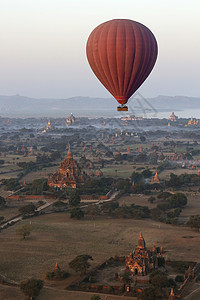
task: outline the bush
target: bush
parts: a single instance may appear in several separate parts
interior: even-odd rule
[[[33,204],[29,204],[24,206],[23,206],[19,208],[19,212],[24,215],[29,214],[33,214],[35,212],[36,208],[37,207]]]
[[[71,209],[70,214],[70,218],[80,219],[84,218],[84,211],[80,209],[82,208],[77,207],[75,207]]]
[[[156,199],[156,198],[152,196],[148,198],[148,202],[153,203]]]
[[[80,195],[78,191],[79,190],[72,190],[70,194],[69,200],[69,204],[72,206],[77,206],[80,202]]]
[[[182,275],[178,275],[175,277],[175,281],[178,282],[184,282],[184,276]]]
[[[67,278],[69,275],[69,273],[63,270],[55,270],[57,271],[47,272],[45,273],[44,278],[48,280],[59,280]]]
[[[90,299],[93,300],[101,300],[100,296],[98,295],[92,295]]]
[[[24,294],[30,297],[30,299],[34,298],[39,295],[40,291],[43,287],[43,282],[44,281],[32,278],[27,280],[26,280],[20,283],[20,288]]]

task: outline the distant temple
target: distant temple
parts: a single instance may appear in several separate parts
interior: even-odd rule
[[[54,129],[54,125],[53,127],[51,124],[50,118],[47,125],[42,132],[43,133],[48,132],[46,131],[50,131]]]
[[[84,175],[82,174],[80,169],[79,167],[73,158],[69,145],[69,148],[66,159],[62,162],[60,166],[58,172],[57,170],[51,175],[50,176],[48,180],[48,185],[51,187],[60,188],[58,189],[69,188],[77,188],[79,184],[83,183],[84,179]]]
[[[71,115],[66,119],[66,123],[68,126],[71,125],[75,123],[75,118],[72,113],[71,111]]]
[[[126,257],[126,268],[130,270],[130,272],[134,275],[143,276],[147,275],[150,271],[155,270],[158,266],[157,256],[163,256],[162,247],[158,252],[155,246],[154,245],[152,250],[149,250],[146,248],[146,244],[141,232],[137,245],[137,246],[134,251],[130,253],[130,255]]]
[[[156,173],[153,179],[153,182],[157,183],[161,183],[160,182],[157,172]]]
[[[178,116],[175,115],[173,111],[169,118],[170,121],[172,122],[176,122],[178,120]],[[168,124],[168,126],[169,126],[169,125]]]
[[[186,128],[188,126],[193,126],[198,125],[198,120],[197,120],[192,117],[191,117],[190,121],[189,119],[187,126],[186,124]]]

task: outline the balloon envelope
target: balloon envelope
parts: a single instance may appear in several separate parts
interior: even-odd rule
[[[87,57],[91,68],[99,80],[120,104],[124,105],[132,95],[140,86],[148,76],[153,68],[156,61],[158,50],[156,39],[150,30],[145,26],[135,21],[124,19],[114,19],[101,24],[94,29],[90,35],[87,42],[86,51]]]

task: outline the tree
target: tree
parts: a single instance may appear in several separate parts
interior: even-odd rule
[[[23,206],[19,208],[19,212],[24,215],[29,214],[33,214],[35,212],[36,208],[37,207],[33,204],[29,204],[24,206]]]
[[[191,227],[192,228],[196,228],[198,231],[200,227],[200,215],[193,215],[195,216],[190,216],[190,218],[188,222],[187,221],[187,225]]]
[[[137,172],[133,172],[131,176],[131,180],[134,181],[135,184],[143,181],[143,175],[142,174]]]
[[[130,282],[130,277],[131,273],[130,270],[125,270],[122,277],[124,283],[126,284]]]
[[[186,205],[187,203],[187,196],[186,198],[185,194],[181,193],[177,193],[175,194],[171,196],[170,195],[169,202],[172,208],[181,207]]]
[[[84,211],[80,209],[82,208],[77,207],[75,207],[71,209],[70,214],[70,218],[73,218],[80,219],[84,218]]]
[[[148,202],[152,203],[157,199],[153,196],[150,196],[148,199]]]
[[[17,235],[21,235],[25,241],[26,237],[30,235],[30,230],[28,225],[23,225],[17,229],[16,232]]]
[[[173,173],[170,174],[170,179],[168,183],[169,183],[169,186],[174,187],[175,187],[175,188],[180,186],[180,184],[178,176]]]
[[[144,169],[146,170],[142,171],[142,174],[144,178],[148,178],[152,176],[152,171],[148,170],[150,169]]]
[[[142,292],[140,296],[140,299],[143,300],[159,300],[164,299],[159,295],[158,294],[158,293],[156,289],[154,288],[156,287],[147,287],[149,288],[145,288]]]
[[[80,195],[78,191],[79,190],[74,189],[76,190],[71,191],[69,199],[69,204],[72,206],[77,206],[80,202]]]
[[[131,188],[130,181],[126,179],[119,179],[117,183],[117,188],[118,190],[123,192],[125,193],[129,193],[130,191],[130,186]]]
[[[101,300],[100,296],[98,295],[92,295],[90,299],[93,300]]]
[[[88,255],[80,255],[75,258],[69,263],[69,267],[73,269],[74,270],[76,271],[74,272],[80,272],[82,274],[86,274],[87,269],[90,267],[90,262],[89,264],[88,260],[93,260],[92,256]]]
[[[44,281],[32,278],[27,280],[26,280],[20,283],[20,288],[25,295],[29,296],[30,299],[34,299],[35,298],[39,295],[40,291],[43,287],[43,282]]]
[[[168,280],[166,275],[162,272],[158,271],[155,271],[151,273],[150,278],[150,283],[156,288],[160,290],[164,287],[167,287],[168,285]]]
[[[4,198],[1,196],[0,197],[0,207],[5,207],[6,202]]]
[[[142,135],[140,137],[141,142],[145,142],[146,141],[146,137]]]

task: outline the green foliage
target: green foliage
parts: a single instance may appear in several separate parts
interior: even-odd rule
[[[16,164],[21,168],[22,168],[25,173],[26,174],[33,171],[37,171],[38,169],[38,164],[35,162],[32,161],[28,162],[20,162]]]
[[[119,205],[118,201],[111,201],[106,203],[105,203],[101,205],[101,210],[103,213],[107,213],[110,214],[116,209],[120,206]]]
[[[180,261],[172,261],[171,264],[172,268],[173,268],[177,271],[181,273],[185,273],[185,271],[189,268],[190,264],[188,262]]]
[[[101,300],[101,297],[98,295],[92,295],[90,299],[91,300]]]
[[[26,193],[35,195],[39,195],[43,194],[43,192],[48,190],[49,186],[48,188],[47,179],[45,178],[40,178],[42,179],[37,179],[32,182],[31,184],[27,185],[25,189]]]
[[[148,207],[146,206],[142,206],[131,204],[130,206],[122,207],[118,207],[110,214],[113,216],[117,218],[137,218],[135,219],[149,218],[150,216],[150,211]]]
[[[122,276],[122,279],[124,283],[129,283],[130,281],[130,277],[131,273],[130,270],[125,270]]]
[[[23,239],[25,240],[28,235],[29,237],[30,233],[30,229],[28,225],[24,225],[20,226],[20,227],[16,229],[16,234],[22,236]]]
[[[21,185],[19,183],[18,179],[14,178],[9,178],[11,179],[2,179],[2,182],[5,187],[6,190],[11,190],[11,191],[20,189]]]
[[[39,295],[40,291],[43,287],[43,282],[44,281],[32,278],[27,280],[26,280],[20,283],[20,288],[24,294],[30,297],[30,299],[37,297]]]
[[[135,184],[140,183],[138,182],[143,182],[143,175],[140,173],[134,171],[131,175],[131,179],[133,183],[133,180]]]
[[[101,178],[90,178],[85,181],[84,185],[80,187],[79,192],[80,190],[80,194],[95,195],[104,195],[109,192],[113,183],[113,179],[111,178],[107,178],[103,177]]]
[[[80,202],[80,195],[78,190],[76,189],[74,190],[73,190],[70,192],[69,203],[71,206],[77,206]]]
[[[50,155],[50,160],[52,161],[57,160],[61,158],[61,153],[58,151],[53,151]]]
[[[100,210],[98,206],[96,205],[92,205],[88,206],[86,210],[86,214],[90,215],[90,217],[91,215],[94,220],[95,216],[100,215]]]
[[[200,185],[200,179],[199,175],[195,174],[182,174],[178,176],[172,173],[170,175],[170,180],[167,182],[166,183],[169,187],[173,187],[175,188],[179,187],[183,185],[193,184],[198,185]]]
[[[141,142],[145,142],[146,141],[146,137],[143,135],[141,135],[140,138]]]
[[[177,285],[175,281],[171,278],[169,278],[168,281],[168,286],[174,289],[178,286]]]
[[[4,216],[0,216],[0,224],[3,222],[4,218]]]
[[[28,204],[19,208],[19,212],[24,215],[31,214],[33,214],[35,212],[36,208],[36,207],[35,205],[31,203],[32,204]]]
[[[152,272],[149,277],[150,279],[150,283],[156,288],[160,290],[163,288],[168,286],[168,280],[166,274],[162,272],[157,270],[157,271]]]
[[[157,199],[155,197],[151,196],[148,198],[148,202],[152,203]]]
[[[73,218],[80,219],[84,218],[84,211],[80,209],[82,208],[77,207],[75,207],[71,209],[70,214],[70,218]]]
[[[160,192],[157,196],[158,199],[164,199],[165,200],[171,196],[172,194],[168,192],[164,191],[165,192]]]
[[[177,193],[173,195],[168,198],[170,204],[172,208],[175,208],[185,206],[187,203],[187,197],[182,193]]]
[[[92,256],[88,255],[80,255],[75,258],[69,263],[69,267],[73,269],[76,272],[80,272],[82,274],[86,274],[87,269],[90,267],[90,262],[89,264],[88,260],[93,260]]]
[[[171,208],[170,203],[166,202],[162,203],[161,203],[157,205],[157,208],[160,210],[165,211]]]
[[[124,193],[130,193],[130,189],[131,185],[129,180],[125,179],[119,179],[117,183],[117,188],[118,190],[123,192]]]
[[[149,288],[145,288],[142,292],[139,299],[144,300],[162,300],[163,298],[158,292],[155,287],[147,287]]]
[[[182,275],[178,275],[175,277],[175,281],[178,282],[184,282],[184,276]]]
[[[191,228],[195,228],[199,230],[200,226],[200,215],[193,215],[195,216],[190,216],[190,218],[187,223],[187,225],[191,227]]]
[[[152,175],[152,171],[148,170],[150,169],[144,169],[146,170],[142,171],[142,174],[144,178],[150,178]]]
[[[158,263],[158,267],[166,266],[165,265],[165,258],[161,256],[159,257],[160,256],[157,257]]]
[[[53,205],[54,207],[59,208],[66,208],[67,206],[67,204],[62,201],[59,200],[59,201],[54,202]]]
[[[134,187],[134,193],[143,193],[148,186],[148,185],[143,182],[139,182],[135,184]]]
[[[200,273],[196,278],[196,282],[200,282]]]
[[[48,280],[61,280],[66,278],[69,277],[69,273],[64,271],[65,270],[55,270],[57,271],[47,272],[45,273],[44,278]]]
[[[0,196],[0,206],[1,208],[5,207],[6,203],[5,199],[3,198],[5,197]]]

